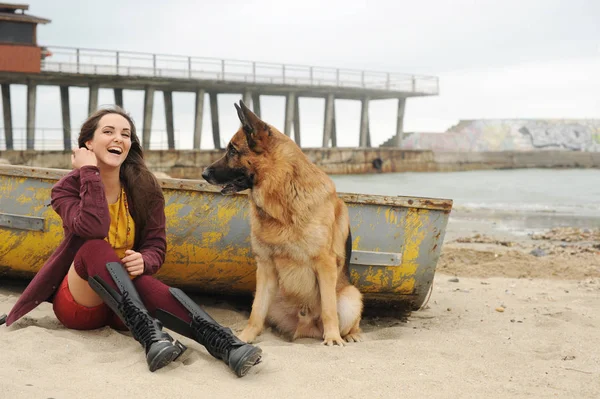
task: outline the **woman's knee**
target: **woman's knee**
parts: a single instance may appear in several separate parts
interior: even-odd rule
[[[108,242],[100,239],[94,239],[90,240],[87,240],[79,249],[75,256],[73,263],[76,272],[82,279],[87,280],[90,270],[97,270],[98,267],[105,267],[106,263],[111,262],[120,262],[120,260]]]
[[[102,239],[91,239],[85,241],[78,251],[78,254],[95,253],[99,253],[103,252],[107,250],[113,251],[112,248],[108,242]]]

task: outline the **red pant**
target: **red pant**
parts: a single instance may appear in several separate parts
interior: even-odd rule
[[[79,330],[91,330],[101,328],[105,326],[110,326],[116,329],[125,330],[127,329],[119,318],[107,305],[103,303],[94,307],[88,307],[78,304],[74,299],[69,289],[68,282],[68,276],[65,276],[55,295],[53,302],[53,309],[56,316],[61,323],[67,328]]]

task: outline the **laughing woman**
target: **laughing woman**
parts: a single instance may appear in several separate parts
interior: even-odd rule
[[[83,123],[78,140],[79,148],[73,151],[72,162],[74,169],[52,188],[51,205],[63,220],[64,239],[25,290],[7,317],[8,326],[32,310],[41,302],[51,300],[57,318],[68,328],[86,330],[108,326],[119,328],[127,327],[138,342],[144,347],[150,372],[162,368],[181,355],[186,348],[161,329],[163,325],[204,345],[210,354],[226,363],[238,376],[242,376],[261,359],[261,349],[243,342],[236,338],[229,328],[222,327],[180,290],[168,287],[153,276],[163,264],[166,251],[164,199],[160,186],[145,164],[139,139],[133,122],[129,115],[119,108],[98,110]]]

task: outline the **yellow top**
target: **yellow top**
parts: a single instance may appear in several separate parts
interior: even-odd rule
[[[133,219],[130,215],[127,200],[124,189],[121,187],[121,192],[116,203],[108,205],[111,222],[108,235],[105,239],[115,251],[119,258],[122,259],[125,255],[125,251],[133,248],[135,236],[135,225]]]

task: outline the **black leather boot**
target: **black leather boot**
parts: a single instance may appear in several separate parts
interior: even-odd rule
[[[187,322],[162,309],[157,309],[156,316],[163,322],[164,326],[183,335],[193,339],[203,345],[212,356],[225,362],[239,378],[245,376],[251,367],[259,363],[261,359],[262,349],[239,340],[230,329],[220,325],[213,319],[179,288],[169,288],[172,295],[190,312],[191,322]]]
[[[153,372],[167,365],[181,355],[187,349],[184,345],[176,341],[168,334],[162,330],[162,323],[150,316],[128,275],[121,264],[116,262],[111,262],[105,265],[121,293],[117,292],[98,275],[88,277],[88,282],[91,287],[120,318],[132,333],[133,337],[144,347],[147,361],[150,371]]]

